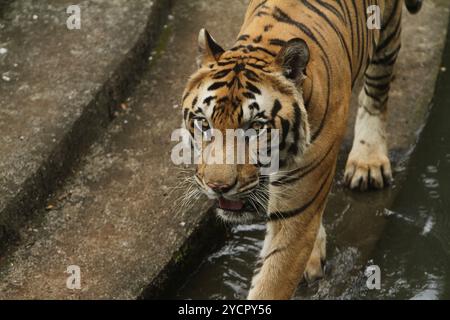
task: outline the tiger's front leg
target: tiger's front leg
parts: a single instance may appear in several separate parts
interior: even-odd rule
[[[303,215],[284,221],[269,222],[267,226],[267,232],[264,247],[261,253],[259,265],[252,280],[251,288],[248,297],[251,300],[281,300],[290,299],[294,293],[303,275],[312,252],[319,229],[321,221],[321,213],[310,215]]]
[[[381,189],[388,185],[392,182],[392,172],[391,165],[388,155],[387,119],[388,101],[395,65],[401,46],[401,23],[396,21],[382,30],[380,42],[370,63],[364,75],[364,86],[359,97],[359,108],[357,116],[353,146],[348,159],[345,171],[345,183],[352,189],[358,189],[364,191],[370,188]],[[401,22],[401,15],[402,5],[396,7],[397,13],[394,17]]]
[[[270,218],[267,227],[266,237],[248,297],[250,299],[290,299],[294,293],[303,275],[309,281],[322,276],[322,262],[325,258],[325,231],[322,225],[322,216],[333,180],[335,169],[336,148],[332,146],[328,148],[329,152],[320,152],[323,161],[313,170],[300,171],[295,175],[289,175],[289,179],[281,179],[272,183],[271,190],[271,199],[269,205]],[[288,185],[282,185],[289,182],[293,183]]]

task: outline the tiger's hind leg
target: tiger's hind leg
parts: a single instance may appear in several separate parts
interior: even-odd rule
[[[364,85],[359,97],[359,106],[355,128],[355,135],[351,152],[347,161],[344,178],[345,184],[352,189],[357,189],[364,191],[370,188],[381,189],[388,185],[392,182],[392,173],[390,161],[388,157],[387,134],[386,129],[388,97],[396,60],[401,46],[400,41],[401,23],[392,23],[390,28],[384,29],[378,48],[365,73]],[[401,16],[399,12],[398,17],[401,22]]]

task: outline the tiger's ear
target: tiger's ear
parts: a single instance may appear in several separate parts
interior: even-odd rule
[[[215,41],[206,29],[201,29],[199,35],[198,40],[199,56],[197,59],[197,65],[200,67],[208,63],[212,62],[216,62],[225,51],[220,45],[215,42]]]
[[[305,70],[310,58],[309,48],[305,41],[299,38],[295,38],[288,41],[280,51],[276,58],[276,63],[280,66],[285,77],[295,82],[299,82],[303,80],[305,75]]]

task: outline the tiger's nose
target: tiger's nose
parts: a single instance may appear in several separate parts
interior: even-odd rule
[[[225,193],[229,191],[233,188],[235,184],[231,185],[231,184],[211,183],[207,183],[208,187],[210,187],[214,192],[219,193]]]

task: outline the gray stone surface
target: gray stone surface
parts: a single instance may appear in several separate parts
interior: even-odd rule
[[[75,161],[109,121],[114,110],[122,101],[142,69],[158,31],[167,17],[169,0],[147,1],[106,0],[86,1],[81,3],[81,30],[68,30],[65,23],[68,16],[66,9],[73,1],[42,1],[22,0],[3,2],[0,14],[0,136],[0,247],[4,245],[6,240],[16,236],[16,231],[32,213],[34,209],[42,207],[46,197],[65,176]]]
[[[232,43],[242,21],[246,4],[246,0],[218,1],[195,0],[191,1],[179,0],[175,8],[173,21],[163,34],[160,48],[166,48],[155,54],[151,68],[127,103],[123,111],[98,141],[94,143],[68,180],[47,202],[53,210],[44,211],[21,232],[21,240],[0,262],[0,298],[50,298],[69,299],[116,298],[133,299],[139,297],[144,290],[147,297],[158,297],[158,286],[166,284],[165,279],[171,277],[178,282],[181,269],[175,267],[194,251],[205,252],[215,244],[207,235],[221,232],[210,213],[206,211],[209,203],[201,202],[190,210],[178,210],[182,190],[173,189],[186,173],[172,165],[170,159],[170,133],[181,123],[179,99],[187,77],[194,70],[197,32],[205,25],[221,43],[228,45]],[[438,70],[448,18],[448,10],[428,0],[420,16],[406,18],[405,44],[393,93],[389,131],[396,160],[403,157],[415,140],[415,134],[424,122]],[[382,232],[382,225],[374,213],[378,207],[384,207],[395,190],[366,195],[344,191],[337,182],[328,210],[327,224],[331,231],[332,250],[336,250],[336,244],[371,247]],[[82,272],[82,291],[66,290],[66,268],[70,264],[80,265]]]

